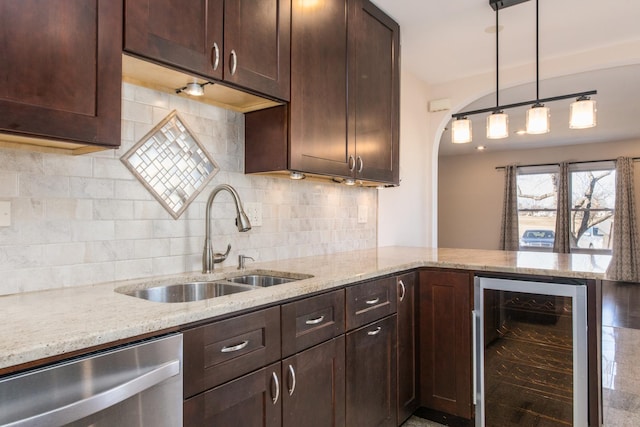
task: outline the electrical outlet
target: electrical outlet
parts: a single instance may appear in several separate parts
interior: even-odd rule
[[[250,202],[244,204],[244,210],[248,217],[252,227],[262,226],[262,204],[258,202]]]
[[[11,226],[11,202],[9,201],[0,201],[0,227],[7,227]]]
[[[359,205],[358,208],[358,222],[359,224],[363,224],[367,223],[368,219],[368,207],[365,205]]]

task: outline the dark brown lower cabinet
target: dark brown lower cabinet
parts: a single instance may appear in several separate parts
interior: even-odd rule
[[[282,360],[282,383],[281,387],[283,411],[283,427],[301,426],[310,427],[345,426],[345,339],[343,335]]]
[[[396,353],[397,349],[396,342],[396,314],[369,324],[346,334],[346,357],[347,361],[346,380],[346,426],[353,427],[397,426],[397,412]]]
[[[281,403],[282,387],[280,383],[281,373],[281,365],[279,362],[185,400],[184,405],[184,426],[190,427],[201,426],[276,427],[282,425]]]
[[[472,418],[472,376],[471,319],[473,286],[472,273],[467,271],[439,270],[421,270],[419,281],[419,327],[420,341],[419,345],[420,363],[420,396],[421,406],[438,411],[468,419]]]
[[[397,277],[397,287],[398,291],[397,302],[397,349],[398,405],[397,410],[398,426],[407,420],[419,406],[418,363],[417,341],[418,337],[417,330],[418,319],[417,312],[417,275],[414,271]]]

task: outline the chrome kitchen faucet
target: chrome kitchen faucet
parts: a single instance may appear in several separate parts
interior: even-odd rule
[[[205,222],[205,238],[203,256],[202,260],[203,266],[202,270],[204,274],[213,272],[215,263],[223,262],[227,258],[232,246],[228,244],[225,254],[217,253],[213,253],[211,242],[211,232],[210,228],[211,206],[216,196],[220,191],[225,190],[231,194],[234,200],[237,214],[236,223],[239,232],[245,232],[251,229],[251,224],[242,206],[239,195],[234,188],[227,184],[220,184],[214,188],[209,196],[206,207]]]

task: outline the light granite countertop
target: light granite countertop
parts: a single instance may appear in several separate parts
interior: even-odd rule
[[[308,279],[195,302],[181,303],[160,303],[148,301],[118,293],[113,289],[145,287],[161,284],[203,280],[214,280],[241,273],[233,267],[222,269],[211,275],[193,273],[44,291],[10,295],[0,297],[0,369],[6,368],[149,333],[317,292],[376,277],[421,267],[433,267],[579,278],[603,278],[609,257],[577,254],[563,255],[548,253],[491,251],[485,250],[384,247],[374,249],[268,262],[249,262],[246,271],[251,272],[256,270],[314,275]]]

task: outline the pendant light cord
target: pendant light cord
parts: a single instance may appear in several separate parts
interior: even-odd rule
[[[540,1],[536,0],[536,104],[539,104],[539,98],[540,100],[539,93],[539,9],[538,5]]]
[[[498,111],[499,103],[499,7],[496,7],[496,24],[495,28],[496,34],[496,111]]]

